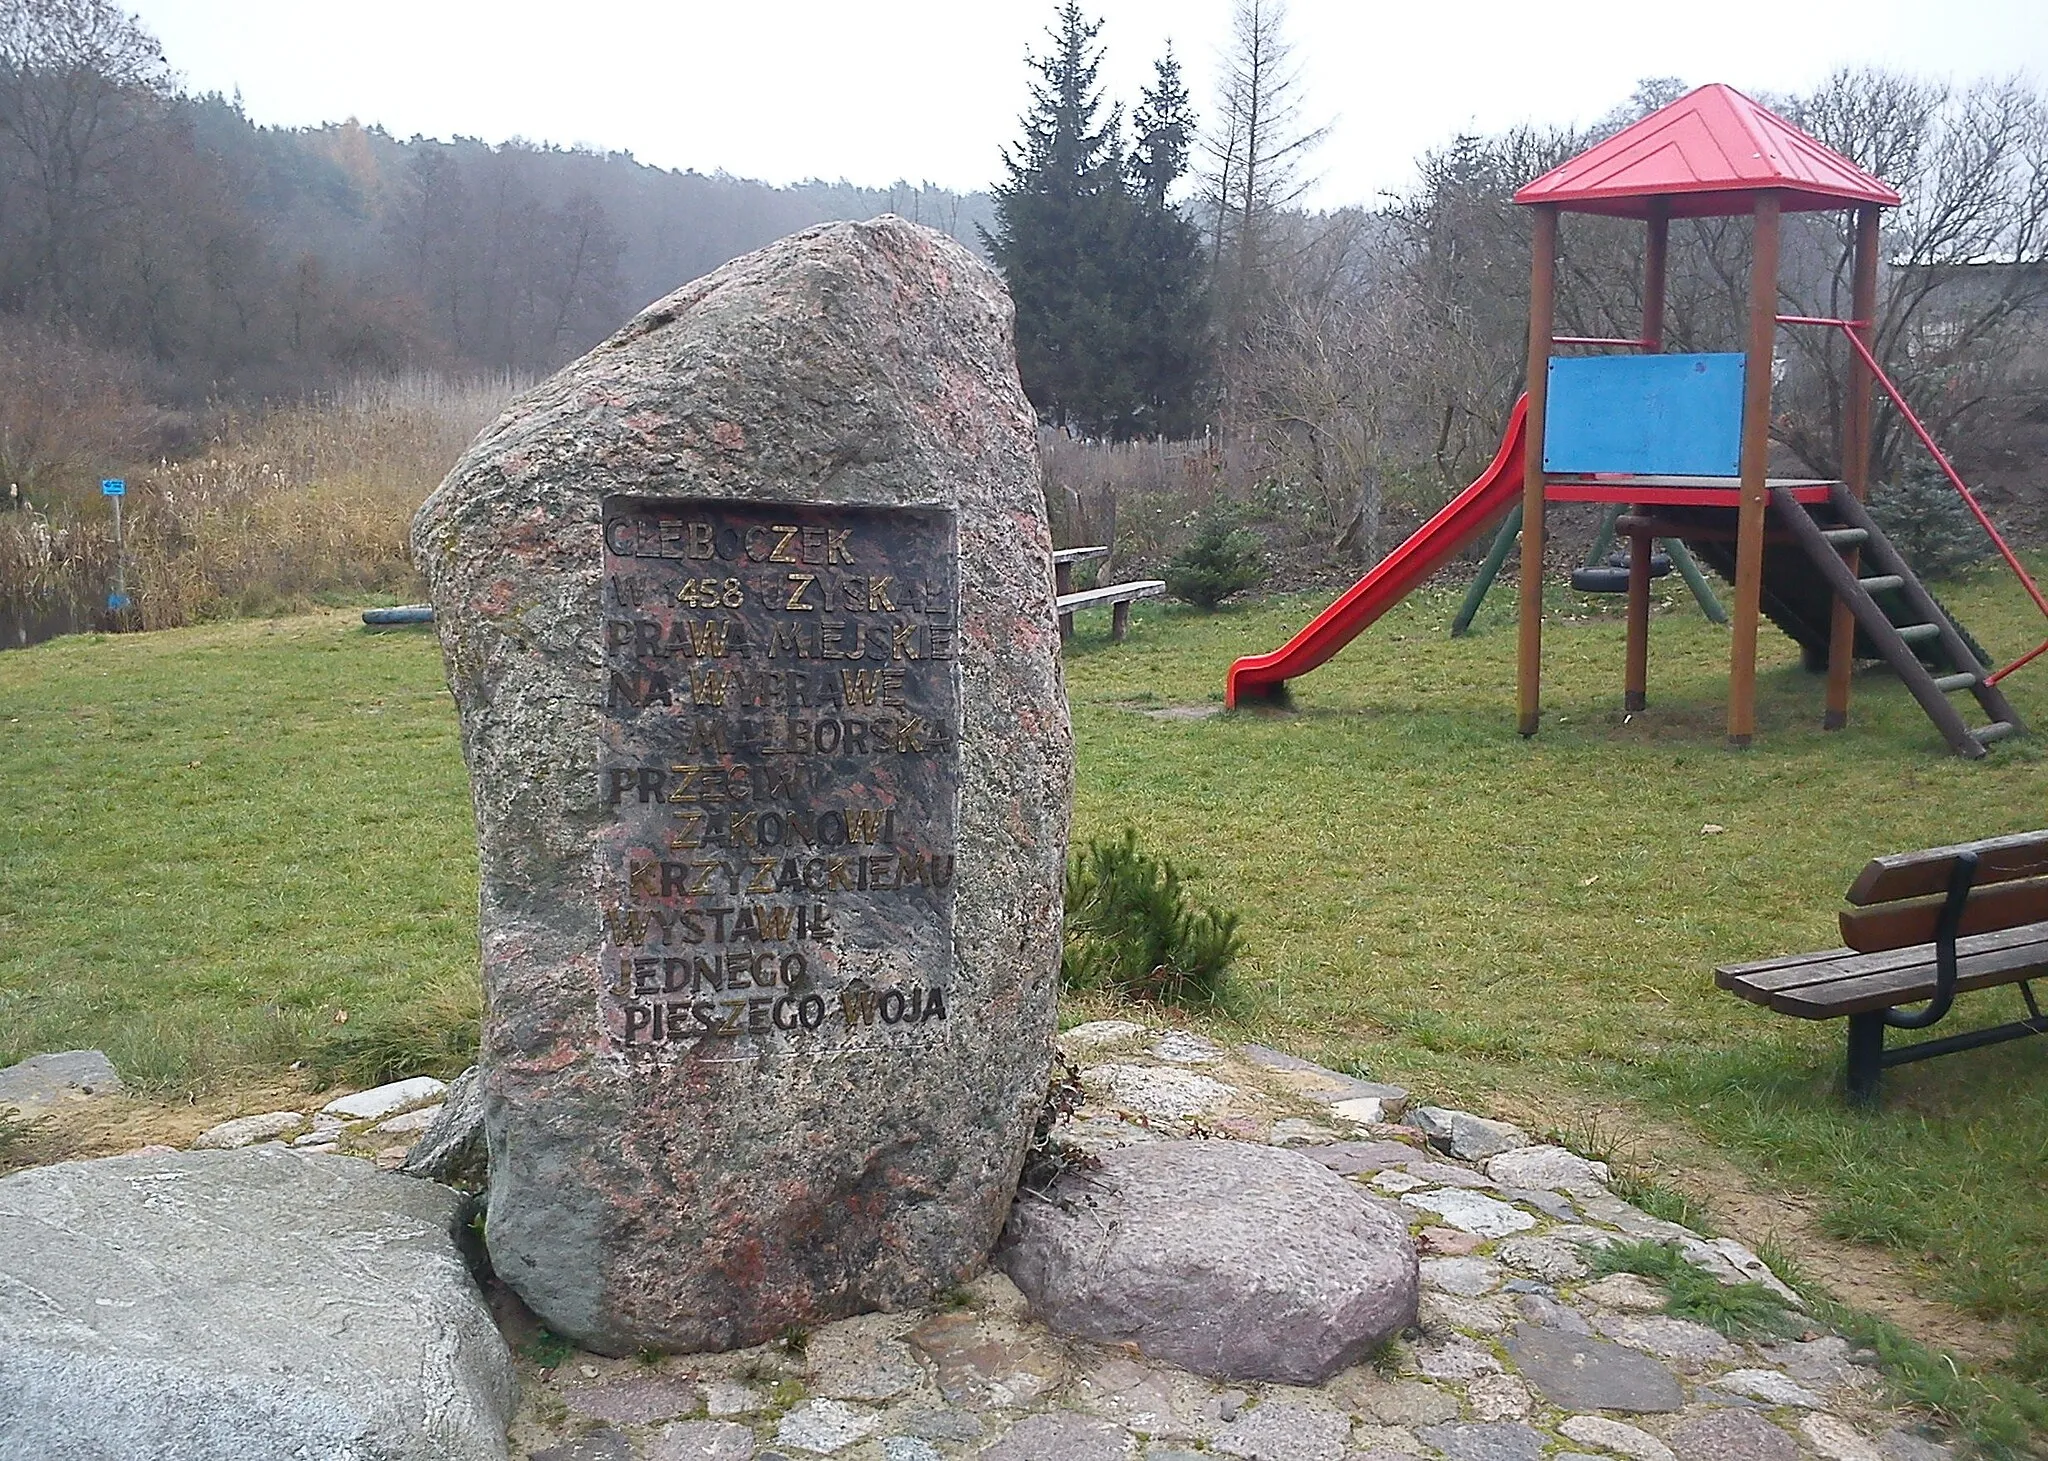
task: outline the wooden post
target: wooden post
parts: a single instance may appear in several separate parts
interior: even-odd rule
[[[1773,355],[1776,326],[1780,201],[1775,191],[1760,192],[1754,210],[1750,311],[1741,438],[1741,482],[1736,545],[1737,562],[1728,708],[1728,736],[1731,746],[1749,746],[1755,731],[1756,660],[1763,562]]]
[[[1647,221],[1646,253],[1641,337],[1646,352],[1661,352],[1664,321],[1669,227],[1669,199],[1658,197],[1650,200]]]
[[[1651,584],[1651,559],[1653,540],[1648,533],[1636,532],[1629,535],[1630,550],[1626,628],[1624,709],[1630,713],[1646,709],[1647,657]]]
[[[1650,617],[1652,537],[1643,533],[1631,533],[1626,628],[1624,708],[1628,713],[1646,709],[1648,635]],[[1665,304],[1670,202],[1663,198],[1651,199],[1646,224],[1646,247],[1641,335],[1644,353],[1661,353]]]
[[[1559,209],[1547,203],[1535,208],[1526,389],[1528,401],[1525,428],[1519,598],[1520,615],[1517,666],[1517,729],[1523,737],[1535,734],[1539,724],[1543,574],[1545,538],[1543,457],[1547,398],[1547,371],[1554,331]]]
[[[1867,501],[1872,440],[1874,379],[1860,357],[1852,349],[1847,393],[1844,401],[1840,457],[1843,480],[1858,501]],[[1866,203],[1856,210],[1851,315],[1854,320],[1867,322],[1856,327],[1857,336],[1874,352],[1880,207]],[[1832,604],[1824,729],[1840,729],[1847,724],[1856,625],[1847,603],[1837,597]],[[1853,574],[1859,570],[1860,553],[1852,549],[1844,558]]]

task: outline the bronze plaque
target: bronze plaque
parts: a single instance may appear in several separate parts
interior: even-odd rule
[[[601,1020],[614,1046],[628,1052],[685,1051],[697,1058],[751,1059],[771,1049],[845,1050],[926,1044],[963,1013],[950,1005],[959,710],[955,658],[957,534],[951,511],[607,497],[604,504],[603,652],[607,684],[599,784],[607,814],[598,895],[603,925]]]

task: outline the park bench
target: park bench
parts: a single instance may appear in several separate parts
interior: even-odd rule
[[[1062,641],[1071,639],[1073,615],[1076,610],[1108,605],[1112,607],[1112,641],[1121,642],[1126,636],[1131,604],[1137,600],[1163,594],[1166,586],[1162,580],[1137,580],[1059,596],[1056,601]]]
[[[1784,1014],[1807,1019],[1848,1018],[1846,1089],[1851,1104],[1875,1105],[1882,1071],[1887,1067],[2048,1032],[2028,980],[2048,976],[2048,829],[1954,846],[1874,858],[1851,885],[1839,920],[1845,947],[1715,969],[1718,986]],[[2017,983],[2028,1016],[2014,1022],[1886,1049],[1885,1029],[1925,1029],[1945,1017],[1958,993]],[[1919,1011],[1902,1008],[1926,1000]]]
[[[1108,605],[1112,608],[1112,640],[1119,643],[1126,637],[1131,603],[1139,599],[1157,596],[1166,590],[1162,580],[1137,580],[1076,592],[1072,588],[1073,565],[1082,561],[1108,557],[1111,550],[1106,546],[1086,546],[1054,550],[1053,556],[1056,600],[1061,640],[1066,641],[1072,638],[1074,611]]]

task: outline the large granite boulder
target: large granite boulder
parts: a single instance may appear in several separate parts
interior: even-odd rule
[[[1419,1263],[1400,1211],[1299,1153],[1239,1141],[1191,1140],[1139,1144],[1104,1152],[1095,1167],[1069,1168],[1046,1194],[1023,1193],[1014,1207],[998,1261],[1029,1300],[1034,1315],[1058,1331],[1101,1342],[1133,1344],[1143,1354],[1218,1378],[1318,1384],[1350,1365],[1416,1319]]]
[[[599,1351],[724,1349],[856,1312],[929,1299],[978,1269],[1001,1229],[1049,1069],[1071,760],[1033,416],[1015,377],[1008,299],[993,273],[944,236],[887,218],[808,229],[684,287],[515,404],[480,436],[414,521],[414,556],[429,579],[469,764],[480,845],[489,1249],[496,1269],[555,1330]]]
[[[363,1461],[479,1461],[506,1456],[505,1433],[517,1395],[511,1362],[456,1243],[460,1196],[447,1188],[380,1172],[363,1161],[264,1148],[108,1158],[31,1169],[0,1181],[0,1457],[51,1461],[218,1461],[225,1457],[329,1457]]]

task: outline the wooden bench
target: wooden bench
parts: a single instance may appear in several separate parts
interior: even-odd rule
[[[1058,595],[1056,599],[1062,641],[1070,640],[1073,630],[1073,615],[1075,610],[1112,605],[1112,641],[1121,642],[1126,636],[1131,604],[1137,600],[1163,594],[1166,586],[1162,580],[1137,580],[1080,592]]]
[[[2048,1024],[2027,981],[2048,975],[2048,830],[1872,859],[1851,886],[1839,921],[1845,947],[1715,969],[1716,984],[1750,1001],[1801,1019],[1848,1018],[1846,1090],[1852,1104],[1875,1105],[1883,1068],[2047,1032]],[[2017,983],[2028,1017],[2005,1024],[1886,1049],[1885,1028],[1923,1030],[1945,1017],[1958,993]],[[1901,1007],[1923,1001],[1926,1007],[1912,1012]]]

